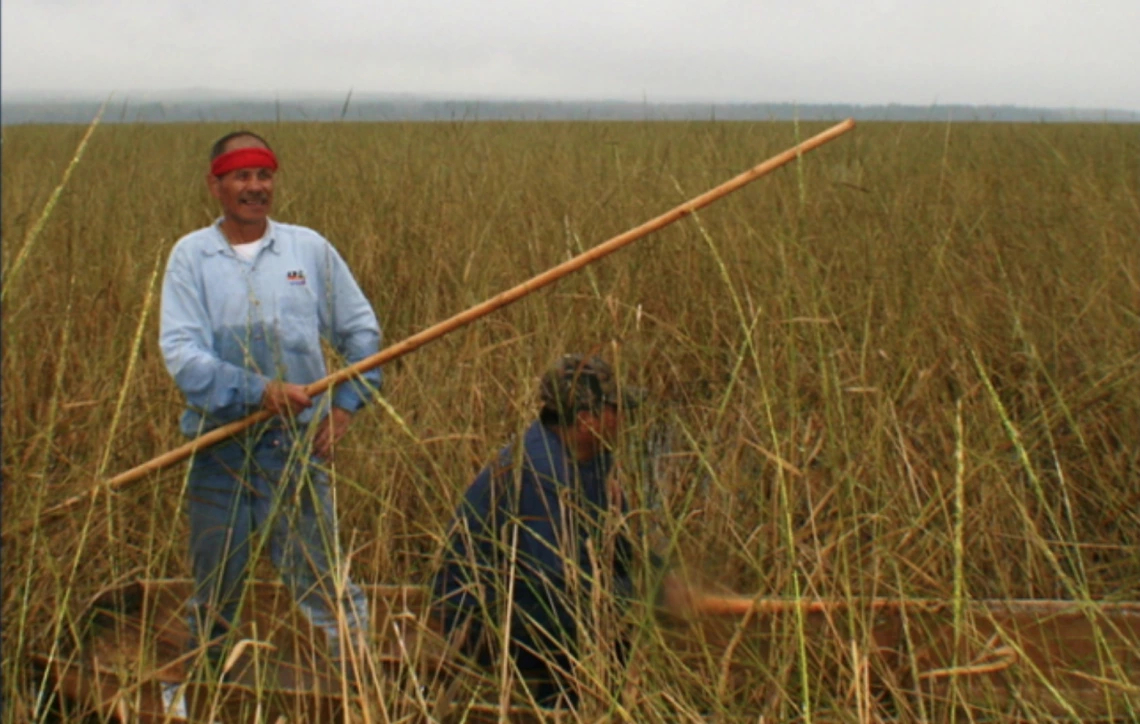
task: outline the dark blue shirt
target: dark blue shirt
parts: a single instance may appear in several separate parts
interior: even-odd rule
[[[597,584],[602,584],[622,599],[632,591],[629,566],[633,546],[625,535],[604,531],[609,519],[612,532],[615,518],[605,515],[611,504],[607,480],[613,463],[607,451],[586,462],[576,462],[555,431],[536,421],[525,433],[520,443],[506,446],[494,462],[481,471],[467,491],[452,524],[442,565],[433,582],[433,592],[446,634],[466,625],[469,646],[491,623],[497,637],[513,573],[511,640],[517,647],[574,650],[575,622],[586,613],[581,607]],[[627,510],[624,498],[614,506],[623,514]]]

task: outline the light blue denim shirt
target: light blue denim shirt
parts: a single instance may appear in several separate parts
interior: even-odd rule
[[[320,342],[322,336],[351,364],[378,352],[382,334],[375,314],[341,256],[325,238],[309,228],[270,221],[265,242],[252,262],[243,260],[233,250],[219,228],[220,218],[215,224],[186,235],[175,244],[168,261],[162,291],[160,345],[168,371],[186,397],[187,406],[179,426],[188,437],[246,416],[259,409],[266,384],[273,379],[306,386],[328,375]],[[332,404],[355,413],[381,386],[381,373],[378,368],[334,389]],[[302,424],[329,411],[321,396],[297,418]]]

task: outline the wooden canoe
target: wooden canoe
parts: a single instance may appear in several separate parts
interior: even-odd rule
[[[707,596],[696,603],[700,614],[662,622],[674,662],[715,687],[722,697],[753,703],[756,717],[764,714],[764,691],[774,688],[773,672],[792,658],[812,668],[814,686],[849,692],[850,706],[898,711],[968,710],[975,716],[1006,721],[1059,717],[1071,720],[1140,719],[1140,603],[1003,600],[971,601],[957,613],[950,602],[925,600],[801,601]],[[240,640],[228,662],[226,683],[185,683],[187,632],[182,608],[191,588],[188,579],[142,580],[105,592],[94,600],[72,640],[31,656],[32,685],[71,722],[90,715],[99,721],[138,722],[341,721],[362,705],[357,691],[407,699],[410,719],[500,720],[495,685],[450,655],[440,637],[425,623],[426,590],[412,586],[366,586],[373,609],[373,661],[351,689],[330,665],[282,586],[264,581],[252,584]],[[514,701],[512,720],[527,719],[525,701]],[[895,701],[884,709],[884,697]]]
[[[444,641],[424,623],[425,589],[413,586],[366,586],[375,632],[373,666],[357,672],[353,687],[328,659],[302,614],[293,606],[287,590],[278,583],[257,581],[249,587],[237,644],[225,664],[226,676],[223,682],[196,682],[185,679],[196,653],[188,652],[184,605],[193,584],[187,579],[140,580],[98,595],[81,618],[82,630],[54,651],[31,654],[32,674],[40,699],[66,721],[84,720],[151,723],[210,722],[343,722],[359,704],[359,692],[380,683],[421,692],[445,673],[450,677],[463,672],[461,663],[443,672]],[[468,696],[465,719],[498,721],[497,709]],[[480,685],[478,672],[467,672],[472,686]]]
[[[956,614],[953,602],[921,599],[823,600],[793,600],[728,598],[706,600],[698,626],[669,631],[677,651],[687,651],[694,666],[705,666],[711,678],[722,677],[726,691],[748,692],[765,686],[775,652],[801,651],[817,686],[849,691],[856,683],[863,688],[863,700],[895,700],[888,708],[909,710],[908,719],[927,720],[931,711],[970,710],[967,719],[1036,721],[1057,718],[1073,721],[1108,720],[1140,721],[1140,602],[1084,602],[1032,599],[975,600],[966,602]],[[849,693],[850,705],[857,706],[859,697]],[[707,651],[724,652],[710,661]]]

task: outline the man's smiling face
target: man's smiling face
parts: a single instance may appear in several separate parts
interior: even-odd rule
[[[219,200],[226,219],[241,225],[259,225],[264,223],[269,215],[273,199],[274,176],[275,171],[269,168],[249,167],[232,170],[220,177],[208,176],[208,185],[213,196]],[[226,152],[242,148],[266,148],[258,139],[250,136],[239,136],[226,143]]]

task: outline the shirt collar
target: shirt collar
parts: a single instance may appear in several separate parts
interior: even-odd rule
[[[531,426],[538,438],[535,442],[549,452],[550,458],[553,464],[562,466],[562,480],[569,481],[578,481],[585,472],[597,472],[604,481],[612,467],[612,452],[607,449],[600,450],[596,456],[588,460],[578,461],[571,450],[567,446],[557,432],[540,421],[535,421]]]
[[[236,256],[230,243],[220,229],[220,225],[225,217],[217,217],[211,227],[213,231],[212,238],[213,243],[202,249],[203,256],[212,256],[219,253],[232,257]],[[266,234],[264,238],[264,248],[276,254],[281,254],[276,247],[276,240],[279,233],[278,225],[270,218],[267,222]]]

